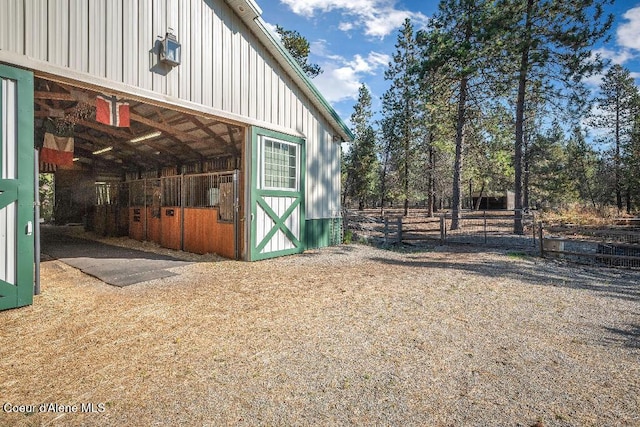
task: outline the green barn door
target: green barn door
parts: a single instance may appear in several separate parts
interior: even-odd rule
[[[304,139],[254,128],[252,139],[253,158],[251,196],[251,214],[250,257],[251,261],[304,252],[304,226],[305,222],[304,193],[304,158]]]
[[[33,128],[34,124],[33,99],[33,73],[0,65],[0,311],[31,304],[33,299],[34,251],[33,221],[34,217],[34,159]]]

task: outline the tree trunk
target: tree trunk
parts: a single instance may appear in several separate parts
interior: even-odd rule
[[[386,192],[386,174],[388,165],[389,155],[390,148],[387,142],[385,149],[385,156],[383,168],[381,175],[381,194],[380,215],[383,216],[384,212],[384,207]]]
[[[620,135],[620,113],[621,107],[619,104],[619,100],[617,100],[616,105],[615,139],[615,181],[616,201],[619,215],[622,211],[622,192],[621,175],[620,171],[621,167],[621,158]]]
[[[475,208],[476,211],[480,210],[481,202],[483,195],[486,183],[483,179],[482,185],[480,190],[478,199],[476,203]]]
[[[530,143],[529,138],[529,134],[527,131],[523,136],[524,146],[524,150],[523,157],[524,155],[523,188],[523,207],[530,207],[529,192],[529,177],[530,158],[529,147]]]
[[[524,234],[522,218],[523,198],[522,183],[523,185],[523,169],[524,123],[524,118],[526,86],[529,68],[529,62],[531,22],[531,16],[534,0],[528,0],[527,5],[525,28],[527,40],[523,40],[518,80],[518,91],[516,105],[515,132],[515,142],[514,165],[515,178],[514,187],[515,208],[514,217],[514,234]]]
[[[428,159],[428,176],[427,178],[428,182],[427,197],[427,213],[428,217],[433,217],[434,213],[435,189],[435,179],[434,175],[435,171],[435,155],[432,143],[433,136],[430,134],[429,150]]]
[[[404,195],[404,214],[405,218],[408,215],[409,197],[408,198],[409,190],[409,164],[408,157],[409,155],[408,150],[408,146],[405,153],[404,166],[404,176],[403,187]]]
[[[456,130],[456,142],[453,183],[452,217],[451,230],[455,230],[459,228],[460,214],[462,207],[462,182],[461,182],[463,158],[464,130],[466,107],[467,88],[468,82],[466,77],[463,77],[460,82],[460,91],[458,104]]]

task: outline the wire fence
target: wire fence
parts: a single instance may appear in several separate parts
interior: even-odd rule
[[[544,257],[552,257],[579,263],[600,266],[611,266],[635,269],[640,268],[640,227],[634,224],[602,227],[568,226],[547,226],[541,225],[539,229],[540,255]]]
[[[506,246],[521,249],[531,250],[536,247],[537,236],[535,231],[536,219],[534,214],[523,211],[522,218],[524,234],[514,234],[515,211],[462,211],[456,226],[450,213],[441,214],[434,217],[428,217],[425,211],[417,210],[411,210],[407,216],[403,216],[400,212],[388,212],[383,216],[379,216],[379,211],[367,211],[345,211],[345,229],[352,233],[354,238],[384,244],[419,244],[423,242],[473,244],[478,245],[502,247]]]

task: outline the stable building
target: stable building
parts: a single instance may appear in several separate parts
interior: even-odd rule
[[[341,239],[340,200],[340,144],[353,138],[351,132],[264,23],[258,5],[252,0],[7,0],[0,21],[0,309],[29,304],[33,287],[33,258],[35,242],[34,181],[38,173],[55,173],[55,218],[58,223],[80,223],[100,234],[152,241],[169,248],[251,261],[302,252],[306,249],[337,244]]]

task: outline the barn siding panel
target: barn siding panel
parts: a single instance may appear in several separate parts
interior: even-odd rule
[[[123,40],[124,35],[123,22],[124,21],[122,0],[110,0],[106,5],[107,9],[106,18],[107,16],[106,29],[107,38],[106,55],[107,60],[106,65],[106,77],[111,80],[118,81],[123,81],[123,53],[124,49]]]
[[[41,2],[28,1],[25,4],[24,16],[18,19],[26,23],[25,34],[25,50],[24,54],[32,58],[44,61],[48,60],[47,52],[48,48],[47,38],[48,26],[48,11],[47,7],[43,7]],[[29,20],[24,18],[29,16]]]
[[[17,0],[10,0],[6,6],[5,13],[0,14],[0,49],[4,49],[16,52],[22,52],[24,48],[24,38],[25,34],[24,21],[20,19],[15,19],[16,16],[20,17],[24,15],[24,2]]]
[[[69,13],[69,0],[49,0],[48,7],[49,24],[47,28],[48,36],[48,47],[50,62],[60,66],[68,67],[69,49]]]
[[[122,24],[123,33],[122,43],[125,48],[122,53],[123,75],[123,82],[133,86],[138,86],[138,69],[139,47],[140,47],[138,31],[138,6],[137,1],[123,1],[123,26]]]
[[[89,38],[88,61],[89,66],[88,73],[101,77],[106,77],[107,47],[107,37],[106,26],[107,22],[106,15],[106,0],[93,0],[89,5]],[[118,60],[115,58],[109,58],[109,60]],[[50,58],[49,62],[56,62]]]

